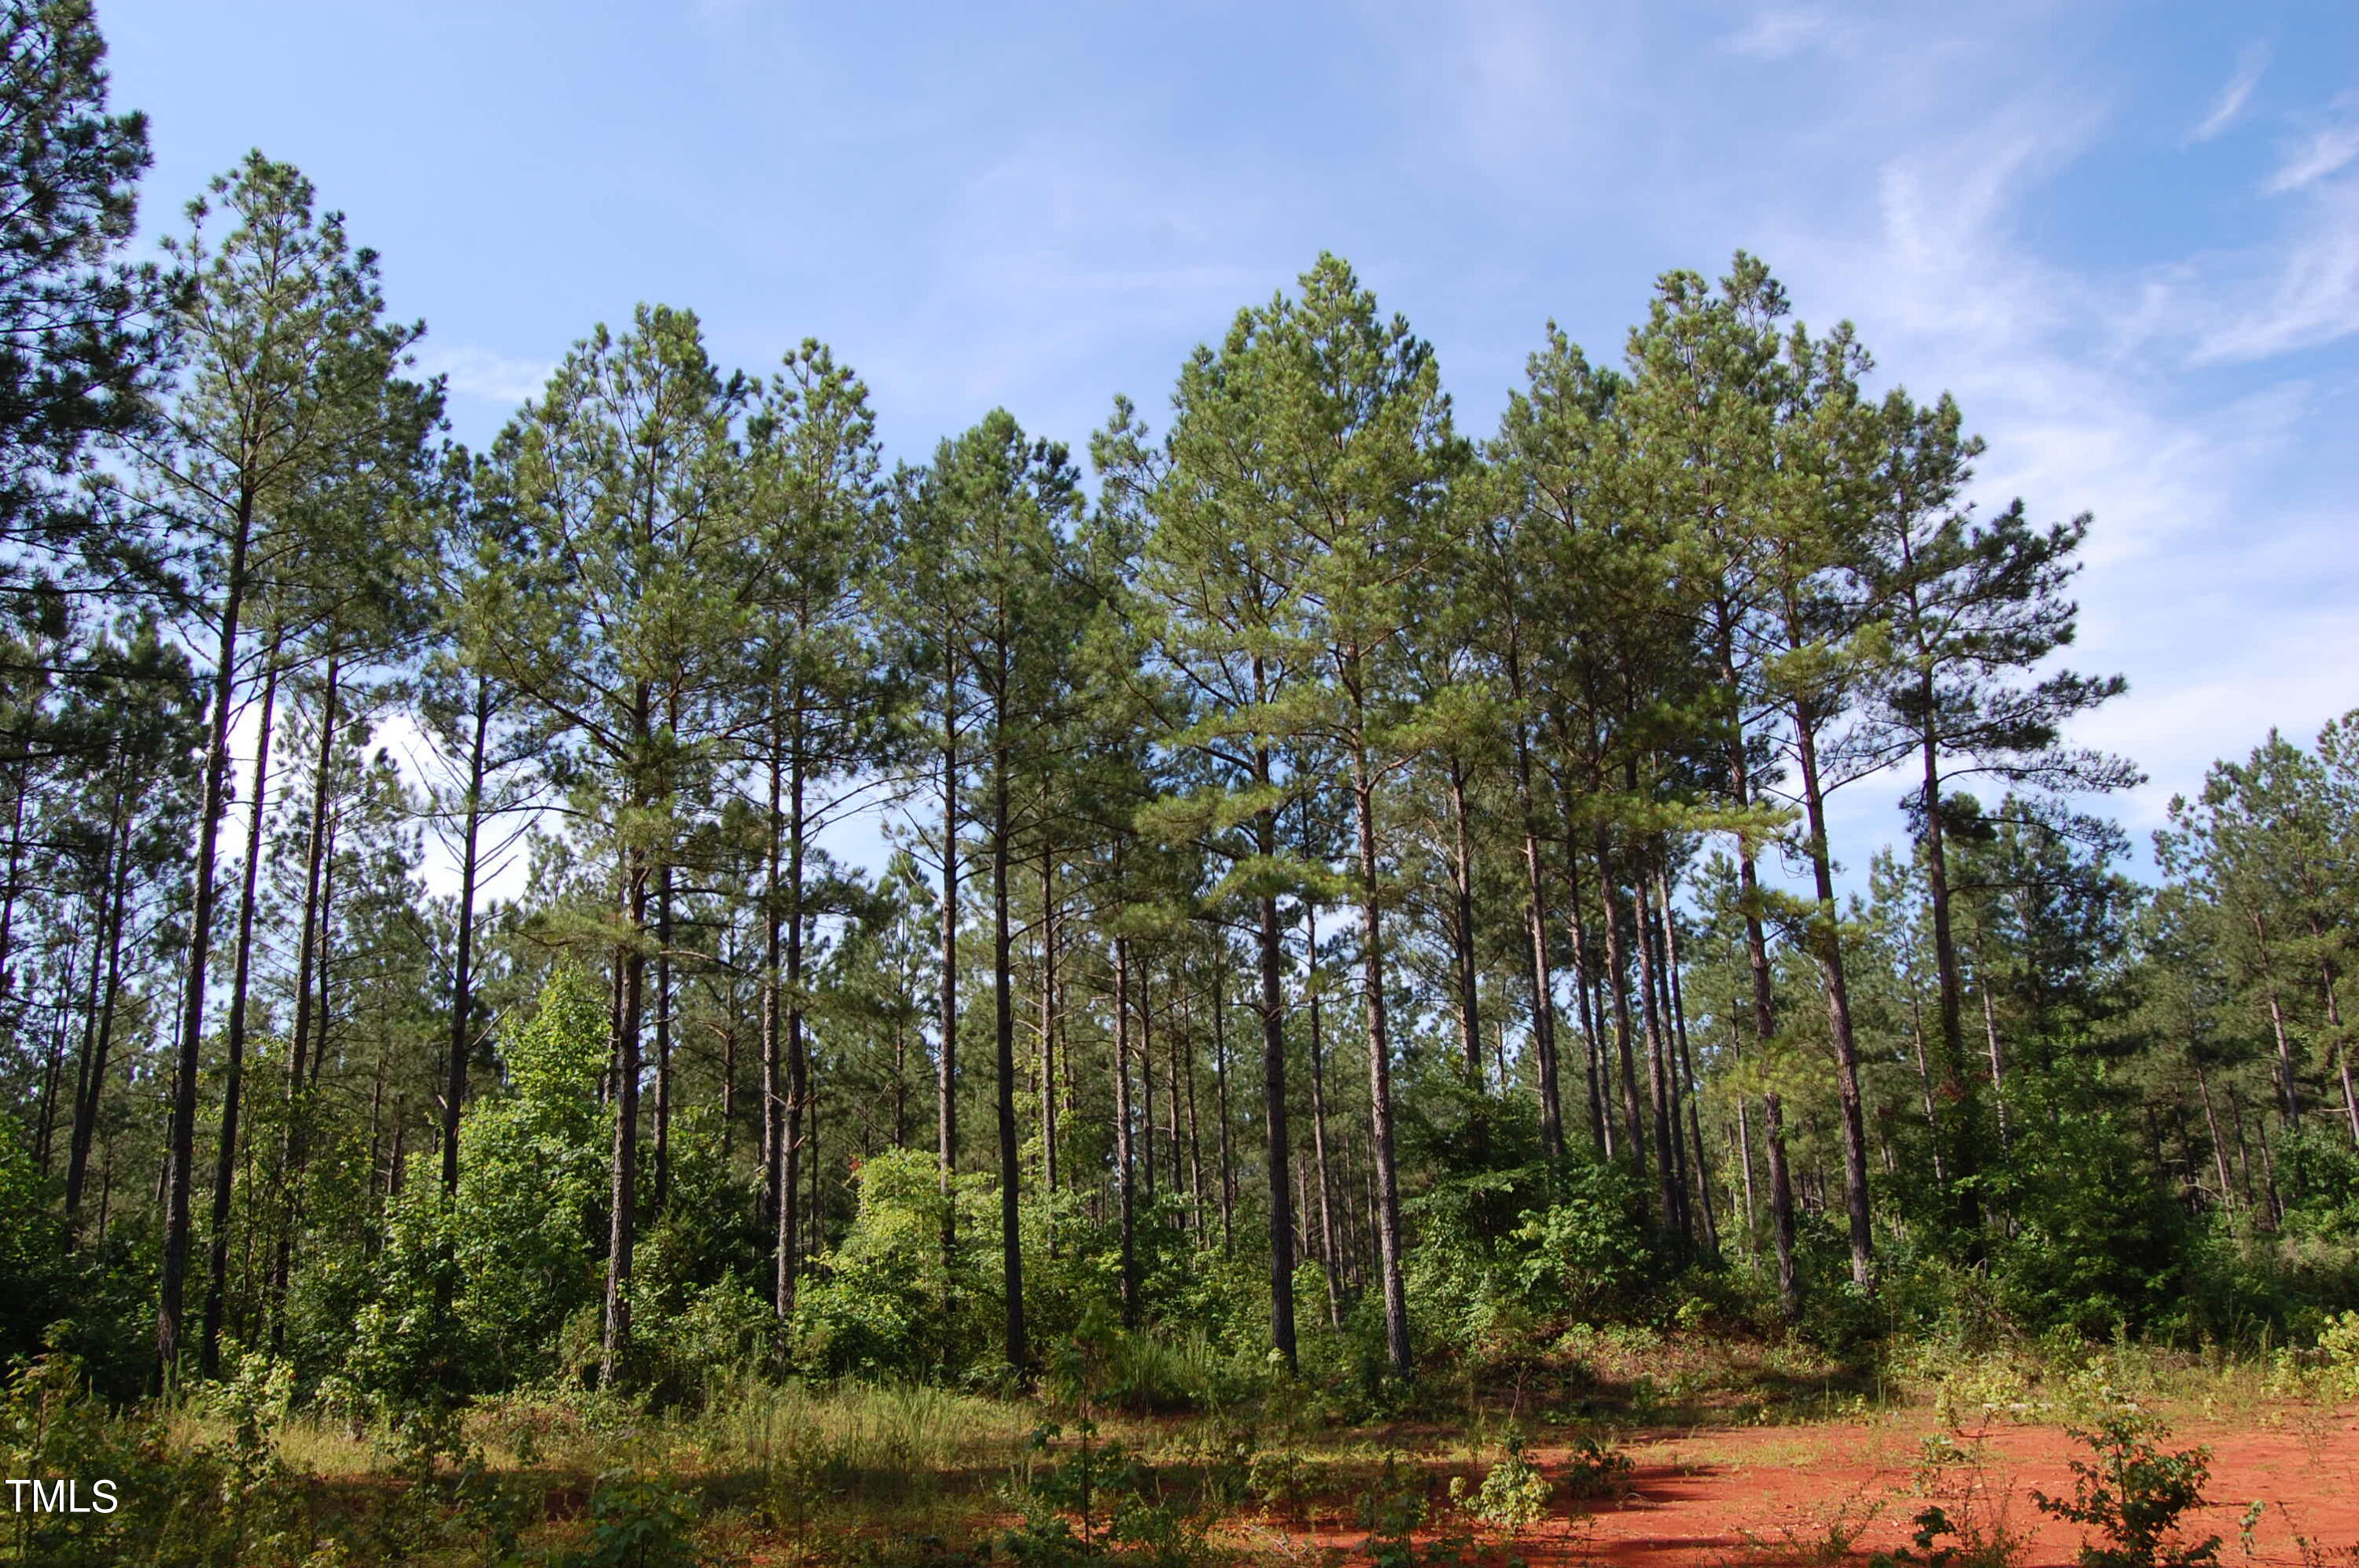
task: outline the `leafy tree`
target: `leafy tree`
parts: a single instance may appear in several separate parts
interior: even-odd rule
[[[559,1329],[571,1314],[597,1300],[595,1216],[602,1198],[605,1114],[599,1105],[598,1085],[610,1046],[603,989],[579,968],[564,968],[545,984],[530,1017],[504,1029],[498,1047],[507,1092],[478,1100],[470,1112],[457,1201],[449,1207],[455,1260],[463,1283],[457,1308],[463,1327],[489,1367],[519,1377],[547,1362]]]

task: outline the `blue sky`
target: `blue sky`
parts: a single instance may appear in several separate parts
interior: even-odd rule
[[[539,0],[99,0],[119,102],[153,116],[148,233],[251,146],[300,166],[383,262],[394,309],[429,321],[425,365],[450,375],[457,433],[480,444],[573,341],[645,299],[695,308],[721,360],[759,371],[806,334],[822,338],[869,379],[892,454],[916,458],[995,404],[1078,448],[1119,390],[1157,418],[1185,353],[1332,248],[1435,344],[1464,427],[1486,434],[1549,318],[1611,359],[1662,268],[1717,271],[1739,245],[1766,257],[1813,326],[1853,319],[1887,378],[1925,396],[1949,388],[1989,442],[1980,490],[1995,505],[2019,493],[2040,517],[2093,512],[2077,666],[2127,674],[2131,695],[2083,724],[2078,738],[2136,757],[2154,783],[2114,809],[2139,838],[2213,757],[2249,750],[2274,724],[2304,738],[2359,694],[2359,6],[2340,4],[1532,5],[811,5],[750,0],[671,4]],[[1870,780],[1843,806],[1838,847],[1857,868],[1894,827],[1894,787]]]

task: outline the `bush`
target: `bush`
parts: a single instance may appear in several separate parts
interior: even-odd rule
[[[2139,1331],[2181,1311],[2190,1262],[2189,1222],[2165,1185],[2152,1179],[2136,1141],[2112,1111],[2065,1105],[2051,1118],[2025,1115],[2009,1176],[2016,1230],[1993,1250],[1993,1270],[2004,1307],[2017,1323],[2035,1329],[2061,1325],[2091,1337],[2104,1336],[2119,1323]]]
[[[586,1549],[564,1558],[565,1568],[698,1568],[702,1559],[690,1536],[698,1513],[695,1497],[660,1478],[643,1476],[629,1471],[614,1471],[601,1476],[589,1502],[592,1527]]]
[[[924,1378],[941,1368],[941,1302],[951,1293],[940,1258],[942,1204],[934,1157],[921,1150],[899,1149],[871,1157],[859,1170],[859,1203],[852,1228],[839,1247],[821,1258],[798,1293],[794,1323],[795,1360],[808,1369],[825,1375],[884,1378]]]
[[[2193,1543],[2180,1538],[2177,1522],[2186,1511],[2205,1506],[2202,1488],[2209,1476],[2209,1450],[2201,1447],[2168,1454],[2158,1445],[2169,1430],[2157,1417],[2125,1404],[2105,1414],[2093,1430],[2067,1429],[2094,1452],[2096,1463],[2074,1459],[2075,1496],[2059,1500],[2036,1490],[2031,1494],[2040,1511],[2101,1530],[2106,1544],[2082,1546],[2078,1560],[2082,1568],[2208,1568],[2216,1563],[2222,1538],[2215,1533]]]
[[[1468,1510],[1481,1521],[1512,1536],[1529,1529],[1544,1518],[1552,1488],[1538,1466],[1525,1457],[1523,1439],[1516,1436],[1508,1438],[1506,1456],[1492,1467],[1468,1504]]]
[[[1636,1465],[1628,1455],[1610,1441],[1603,1443],[1593,1435],[1582,1434],[1573,1444],[1563,1478],[1563,1486],[1568,1495],[1576,1498],[1623,1497],[1631,1490]]]
[[[160,1422],[116,1415],[90,1393],[73,1359],[55,1353],[36,1359],[12,1382],[0,1404],[0,1460],[11,1476],[77,1481],[85,1505],[98,1501],[95,1482],[109,1481],[117,1505],[111,1513],[16,1513],[11,1524],[19,1561],[49,1568],[111,1568],[130,1563],[171,1568],[234,1564],[239,1568],[292,1568],[310,1555],[315,1542],[304,1497],[277,1450],[274,1434],[288,1391],[283,1369],[251,1357],[212,1398],[234,1428],[228,1440],[175,1453]]]

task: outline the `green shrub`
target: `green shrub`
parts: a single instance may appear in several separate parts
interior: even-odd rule
[[[1525,1457],[1523,1441],[1519,1435],[1508,1438],[1506,1456],[1493,1465],[1468,1504],[1468,1511],[1483,1522],[1510,1535],[1518,1534],[1537,1524],[1545,1515],[1552,1488],[1538,1466]]]
[[[1358,1521],[1367,1534],[1360,1549],[1377,1568],[1417,1568],[1416,1532],[1426,1524],[1430,1512],[1425,1478],[1412,1469],[1405,1474],[1397,1455],[1387,1453],[1374,1485],[1361,1494],[1355,1506]]]
[[[1578,1498],[1622,1497],[1629,1492],[1635,1474],[1635,1463],[1614,1443],[1585,1433],[1575,1440],[1561,1480],[1566,1495]]]
[[[2209,1476],[2209,1450],[2200,1447],[2169,1454],[2158,1445],[2169,1430],[2158,1418],[2133,1406],[2121,1405],[2105,1414],[2092,1430],[2069,1428],[2070,1434],[2092,1448],[2096,1461],[2072,1460],[2076,1493],[2071,1499],[2056,1499],[2035,1489],[2032,1495],[2040,1511],[2100,1530],[2104,1544],[2083,1544],[2079,1554],[2080,1568],[2209,1568],[2217,1563],[2221,1539],[2216,1533],[2192,1542],[2179,1535],[2180,1516],[2205,1504],[2202,1488]]]
[[[564,1559],[565,1568],[698,1568],[702,1559],[690,1536],[698,1513],[695,1497],[661,1478],[646,1476],[628,1471],[614,1471],[601,1476],[589,1502],[592,1528],[586,1548]]]

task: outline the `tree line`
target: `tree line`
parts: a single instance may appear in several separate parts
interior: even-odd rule
[[[1059,1344],[1201,1332],[1239,1354],[1405,1377],[1433,1354],[1497,1355],[1540,1322],[1692,1307],[1765,1332],[1971,1316],[2202,1336],[2321,1310],[2352,1293],[2359,1127],[2340,991],[2351,924],[2359,716],[2217,768],[2157,837],[2158,887],[2125,876],[2126,837],[2086,803],[2140,777],[2068,732],[2125,683],[2064,669],[2086,515],[2054,523],[1968,500],[1981,449],[1953,401],[1882,390],[1850,326],[1810,332],[1760,260],[1665,276],[1611,365],[1549,326],[1492,436],[1461,431],[1431,348],[1332,255],[1185,360],[1159,428],[1121,397],[1081,458],[995,409],[917,463],[886,463],[865,385],[815,340],[756,376],[716,365],[692,312],[652,305],[582,338],[482,453],[458,447],[365,249],[297,169],[255,154],[212,182],[147,264],[127,261],[146,125],[107,109],[102,44],[82,0],[8,6],[0,130],[20,199],[1,224],[1,950],[10,1353],[66,1347],[128,1389],[264,1352],[357,1400],[437,1398],[547,1376],[630,1387],[746,1359],[819,1373],[1027,1378]],[[1832,841],[1829,799],[1857,784],[1901,795],[1908,837],[1890,848]],[[832,855],[852,822],[883,835],[882,866]]]

